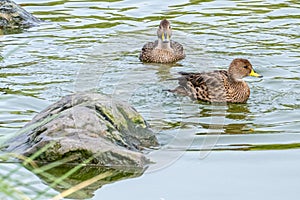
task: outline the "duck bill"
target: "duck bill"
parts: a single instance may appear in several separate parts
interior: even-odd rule
[[[250,76],[261,78],[263,77],[263,76],[257,73],[252,69],[249,75]]]
[[[163,43],[169,43],[170,42],[170,38],[167,32],[164,32],[162,35],[162,39]]]

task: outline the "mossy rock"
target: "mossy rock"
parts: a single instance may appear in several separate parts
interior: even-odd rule
[[[156,137],[140,114],[131,106],[124,102],[117,101],[107,96],[96,93],[78,93],[66,96],[37,115],[21,130],[19,135],[13,138],[8,142],[7,151],[17,153],[27,157],[34,156],[36,160],[44,162],[51,162],[72,157],[69,163],[80,163],[88,161],[89,163],[106,166],[110,165],[127,166],[142,167],[149,162],[142,152],[146,148],[159,145]]]
[[[42,21],[38,19],[14,2],[10,0],[1,0],[0,3],[0,29],[7,29],[24,28],[28,28],[37,25],[37,24]]]

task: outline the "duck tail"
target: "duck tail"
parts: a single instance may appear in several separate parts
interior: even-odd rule
[[[187,78],[185,77],[189,75],[192,73],[186,72],[178,72],[178,74],[182,75],[179,77],[166,79],[167,81],[172,80],[179,80],[179,81]]]
[[[163,92],[167,92],[176,93],[178,91],[176,90],[177,88],[174,89],[162,89]]]
[[[175,80],[179,80],[181,78],[179,77],[175,78],[170,78],[166,79],[166,81]]]
[[[184,72],[181,71],[177,73],[183,76],[189,75],[193,73],[188,72]]]

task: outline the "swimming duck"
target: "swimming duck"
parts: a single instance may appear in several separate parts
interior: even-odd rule
[[[179,86],[173,90],[168,90],[168,91],[188,96],[195,100],[200,100],[210,102],[220,102],[241,103],[245,103],[248,99],[250,95],[250,89],[246,82],[242,78],[248,76],[252,76],[256,77],[261,78],[262,76],[254,71],[250,62],[246,59],[237,58],[232,61],[230,65],[228,70],[218,70],[210,72],[199,73],[195,73],[179,72],[182,76],[171,80],[179,80]]]
[[[183,46],[179,43],[172,40],[170,40],[172,33],[172,31],[169,20],[163,19],[160,23],[159,27],[157,31],[158,40],[157,40],[153,42],[149,42],[144,45],[140,54],[139,59],[144,62],[163,63],[173,63],[182,59],[185,58],[185,54],[183,48]]]

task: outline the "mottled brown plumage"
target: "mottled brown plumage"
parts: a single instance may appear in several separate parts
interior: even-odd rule
[[[251,64],[248,60],[244,59],[234,59],[231,63],[228,70],[218,70],[211,72],[197,73],[193,73],[179,72],[182,76],[175,79],[179,81],[179,86],[173,90],[168,90],[171,92],[177,93],[188,96],[195,100],[199,100],[211,102],[220,102],[241,103],[245,103],[248,99],[250,95],[250,90],[247,84],[242,78],[248,76],[263,77],[254,71]]]
[[[157,31],[158,40],[157,40],[153,42],[149,42],[144,45],[140,54],[139,59],[144,62],[163,63],[173,63],[182,59],[185,58],[185,55],[183,47],[180,43],[170,40],[172,33],[171,27],[169,21],[165,19],[166,20],[162,20]]]

